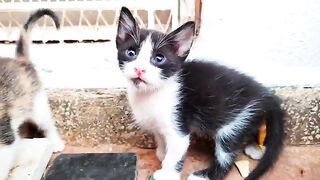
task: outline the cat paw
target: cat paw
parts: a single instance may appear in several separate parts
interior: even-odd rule
[[[165,157],[165,153],[163,149],[161,148],[157,148],[156,151],[156,155],[158,159],[158,160],[162,162],[163,161]]]
[[[53,141],[52,139],[53,151],[54,152],[59,152],[63,151],[63,150],[65,146],[64,142],[60,139],[54,139]]]
[[[174,180],[180,180],[180,173],[176,172],[177,171],[172,171],[160,169],[161,170],[157,170],[153,175],[154,180],[169,180],[167,179]]]
[[[246,146],[246,147],[244,151],[246,155],[255,160],[257,160],[261,159],[264,154],[264,150],[262,150],[256,145],[250,145]]]
[[[204,177],[197,176],[192,174],[193,175],[191,175],[186,179],[189,180],[208,180]]]

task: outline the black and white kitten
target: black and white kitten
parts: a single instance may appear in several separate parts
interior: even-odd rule
[[[264,87],[250,78],[236,71],[212,62],[197,60],[185,61],[192,45],[195,27],[194,22],[188,22],[172,32],[167,34],[152,30],[141,29],[128,9],[123,7],[120,14],[116,42],[118,53],[119,66],[128,81],[127,94],[136,121],[142,128],[154,134],[157,145],[157,156],[162,162],[162,168],[154,173],[154,179],[159,180],[171,180],[180,179],[179,164],[188,149],[190,134],[194,132],[200,132],[211,135],[215,142],[215,159],[209,168],[192,174],[188,179],[222,179],[229,171],[238,152],[243,150],[254,158],[261,159],[257,166],[246,179],[251,180],[256,180],[272,167],[273,163],[277,160],[283,145],[283,118],[284,114],[280,106],[280,100]],[[263,119],[267,122],[267,135],[265,144],[266,148],[264,154],[259,151],[254,143]]]

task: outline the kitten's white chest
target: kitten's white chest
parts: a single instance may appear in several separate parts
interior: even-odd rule
[[[174,125],[175,118],[176,106],[179,102],[178,91],[178,85],[173,85],[171,86],[167,86],[160,90],[150,93],[137,93],[133,91],[128,90],[128,97],[135,119],[136,123],[146,130],[151,131],[162,131],[163,134],[166,129],[171,129]]]

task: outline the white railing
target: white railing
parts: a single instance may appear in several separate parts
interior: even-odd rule
[[[54,28],[52,22],[48,18],[44,18],[38,22],[32,33],[32,39],[46,42],[50,40],[59,41],[59,42],[69,40],[81,41],[86,40],[109,40],[114,38],[119,11],[122,6],[126,6],[131,9],[139,24],[145,28],[154,28],[159,30],[165,32],[177,27],[179,24],[179,4],[178,0],[0,0],[0,41],[15,41],[18,36],[20,28],[25,21],[31,11],[40,8],[49,8],[57,12],[61,19],[62,25],[61,29],[58,33]]]

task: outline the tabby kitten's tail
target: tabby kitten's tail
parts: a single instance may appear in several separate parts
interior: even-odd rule
[[[60,27],[60,22],[58,17],[56,14],[56,13],[49,9],[39,9],[30,15],[30,16],[24,25],[24,26],[21,32],[20,37],[17,43],[16,53],[16,57],[20,60],[28,61],[29,59],[28,52],[28,37],[33,25],[34,25],[35,22],[45,15],[49,16],[53,20],[56,27],[58,30]]]

